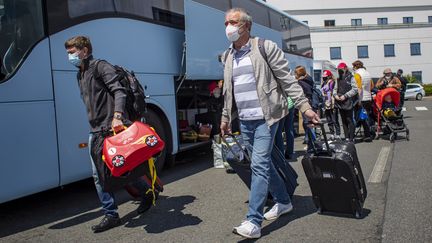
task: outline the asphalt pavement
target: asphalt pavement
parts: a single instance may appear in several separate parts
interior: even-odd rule
[[[162,178],[166,185],[156,205],[143,215],[137,215],[135,210],[139,202],[133,201],[123,190],[116,194],[123,225],[105,232],[97,234],[92,233],[90,226],[98,223],[102,216],[92,180],[86,180],[66,186],[0,205],[0,242],[196,242],[239,242],[248,241],[232,233],[232,227],[241,223],[247,211],[248,189],[235,174],[226,174],[224,170],[212,168],[212,158],[211,149],[186,153],[179,164],[163,173]],[[296,190],[293,201],[294,211],[274,221],[263,223],[262,237],[256,242],[432,242],[431,184],[432,160],[431,138],[432,122],[432,98],[422,101],[406,101],[405,121],[410,129],[410,142],[402,138],[395,143],[391,143],[385,138],[368,143],[361,143],[356,144],[360,161],[367,184],[368,197],[364,206],[365,215],[360,219],[330,215],[318,215],[311,199],[311,193],[300,162],[304,152],[301,138],[296,139],[296,147],[297,160],[290,163],[299,174],[299,186]],[[421,106],[425,106],[428,110],[415,110]]]

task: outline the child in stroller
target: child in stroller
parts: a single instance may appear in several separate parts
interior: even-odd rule
[[[397,113],[401,114],[400,113],[400,110],[398,110],[392,99],[391,94],[390,96],[389,94],[384,97],[384,101],[382,105],[382,108],[384,117],[385,117],[391,120],[396,119],[397,119]]]
[[[386,134],[390,134],[390,141],[393,142],[396,140],[398,133],[406,133],[406,139],[409,140],[409,130],[404,122],[403,117],[399,108],[400,98],[400,94],[396,89],[392,88],[386,88],[377,92],[376,96],[374,98],[375,108],[374,110],[376,115],[377,121],[377,134]]]

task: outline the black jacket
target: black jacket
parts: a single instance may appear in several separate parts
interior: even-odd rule
[[[95,72],[95,65],[97,61],[91,56],[84,60],[84,69],[79,71],[77,75],[81,96],[86,107],[89,121],[92,132],[98,132],[102,130],[110,130],[114,112],[119,112],[123,113],[123,117],[127,118],[128,117],[125,113],[126,94],[125,89],[118,80],[118,76],[115,71],[114,67],[106,61],[98,61],[97,68]],[[94,77],[96,75],[99,77]]]
[[[401,92],[406,92],[406,87],[408,82],[405,77],[397,75],[397,78],[400,80],[401,84]]]
[[[307,75],[305,77],[298,80],[299,85],[301,86],[306,97],[309,100],[309,104],[311,104],[312,100],[313,90],[314,82],[311,76]]]

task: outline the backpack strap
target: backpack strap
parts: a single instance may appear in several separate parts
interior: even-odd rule
[[[225,50],[224,54],[223,63],[225,65],[227,59],[230,51],[231,51],[231,48],[227,48],[229,49]]]
[[[100,75],[98,71],[98,66],[101,61],[104,61],[100,59],[96,59],[95,61],[93,73],[93,77],[97,80],[101,77],[99,77]]]
[[[93,75],[94,79],[98,82],[101,82],[103,87],[104,88],[106,92],[110,93],[110,92],[107,85],[105,83],[100,76],[100,73],[98,71],[98,67],[101,62],[104,62],[109,63],[105,60],[101,59],[96,59],[95,62],[94,66]]]
[[[264,45],[265,39],[261,38],[259,38],[258,41],[258,47],[262,57],[263,57],[267,64],[268,64],[267,53],[266,54]]]
[[[266,40],[267,39],[259,38],[258,41],[258,48],[260,52],[261,55],[265,61],[270,70],[271,71],[274,78],[277,79],[276,75],[275,75],[273,70],[268,62],[267,53],[266,53],[264,44]]]

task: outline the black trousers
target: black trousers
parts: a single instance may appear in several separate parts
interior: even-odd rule
[[[343,126],[344,134],[345,138],[351,140],[349,141],[354,141],[355,132],[354,117],[353,109],[348,110],[344,110],[340,109],[339,111],[340,113]]]
[[[360,105],[356,105],[355,110],[355,114],[359,115],[358,114],[360,113],[358,113],[362,107],[365,109],[368,115],[368,119],[364,120],[360,120],[358,121],[363,128],[364,132],[364,137],[367,138],[371,137],[371,131],[369,119],[370,113],[368,109],[366,108],[367,106],[370,110],[371,108],[371,101],[362,101],[362,104]]]
[[[325,109],[325,110],[324,114],[329,126],[330,134],[340,136],[341,131],[340,130],[340,126],[338,118],[338,111],[335,107],[334,109]]]
[[[404,104],[405,94],[405,93],[406,92],[400,92],[400,106],[401,110]]]

